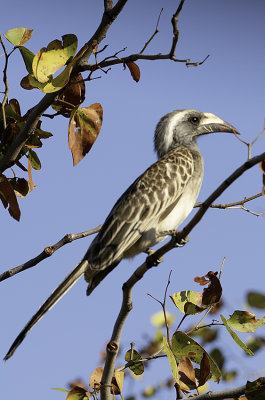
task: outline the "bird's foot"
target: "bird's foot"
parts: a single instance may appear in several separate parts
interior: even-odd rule
[[[171,234],[172,238],[172,242],[175,248],[176,247],[182,247],[187,243],[189,242],[189,235],[182,237],[183,236],[183,232],[178,230],[173,230]]]
[[[157,258],[152,255],[155,253],[155,250],[149,248],[144,251],[149,256],[146,259],[146,263],[150,268],[154,266],[158,266],[162,261],[163,263],[163,257]]]

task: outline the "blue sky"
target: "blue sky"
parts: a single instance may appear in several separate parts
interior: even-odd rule
[[[157,159],[153,151],[153,132],[160,117],[173,109],[191,108],[214,113],[235,126],[245,140],[252,141],[263,128],[265,115],[264,102],[265,84],[264,69],[265,59],[264,46],[265,32],[264,19],[265,5],[263,0],[186,0],[179,21],[180,37],[175,57],[200,61],[209,53],[210,57],[202,66],[187,69],[184,64],[167,61],[138,61],[142,76],[138,84],[132,80],[128,71],[118,66],[88,85],[85,105],[100,101],[104,110],[103,128],[91,152],[74,169],[67,141],[67,119],[60,117],[53,120],[43,119],[43,128],[55,134],[38,152],[42,165],[41,171],[34,172],[35,190],[24,200],[19,201],[22,213],[20,223],[11,219],[5,210],[1,209],[1,271],[18,265],[37,255],[46,246],[57,242],[64,234],[79,232],[96,226],[102,222],[118,197],[145,168]],[[56,306],[32,331],[10,361],[0,363],[1,384],[0,397],[7,399],[15,398],[62,399],[64,395],[50,390],[51,387],[64,387],[69,380],[80,377],[87,381],[92,370],[99,365],[99,355],[111,335],[113,324],[120,306],[122,284],[145,258],[143,254],[133,260],[122,262],[88,299],[85,295],[86,284],[82,278]],[[122,339],[124,350],[132,340],[139,349],[144,342],[143,334],[155,332],[149,317],[160,308],[146,293],[162,298],[170,270],[173,270],[169,293],[187,289],[199,290],[192,278],[218,268],[226,255],[222,279],[227,316],[235,309],[243,309],[246,291],[250,289],[264,291],[264,216],[258,217],[239,210],[210,210],[193,232],[188,245],[167,255],[163,264],[149,272],[134,289],[134,308],[126,323]],[[92,239],[88,238],[69,244],[38,266],[2,283],[0,295],[1,307],[1,335],[0,354],[4,356],[12,341],[31,316],[56,286],[82,257]],[[73,3],[47,0],[41,7],[31,1],[21,2],[15,0],[5,4],[1,11],[1,33],[19,26],[35,29],[33,35],[27,45],[34,53],[63,34],[74,33],[79,37],[79,48],[88,40],[100,22],[104,1],[79,2],[75,8]],[[124,55],[138,52],[153,32],[160,9],[164,7],[159,26],[159,32],[148,48],[147,53],[167,52],[171,45],[172,30],[170,19],[178,3],[172,0],[129,0],[121,15],[112,26],[102,45],[110,44],[103,55],[108,56],[125,47]],[[232,135],[218,133],[209,137],[200,138],[199,145],[205,160],[205,176],[199,200],[203,200],[236,168],[247,159],[247,148]],[[23,112],[32,107],[43,95],[38,91],[25,91],[18,85],[26,70],[17,51],[10,59],[8,74],[10,85],[10,97],[16,97],[21,103]],[[259,168],[255,166],[222,195],[218,202],[233,202],[261,191],[261,174]],[[242,375],[235,384],[242,384],[245,378],[255,371],[264,368],[262,351],[252,360],[245,357],[226,335],[224,339],[225,347],[233,356],[231,367],[241,367]],[[169,375],[168,363],[159,361],[147,373],[140,387]],[[255,212],[265,212],[264,198],[260,198],[248,206]],[[253,155],[264,152],[265,136],[253,147]],[[168,311],[175,312],[169,302]]]

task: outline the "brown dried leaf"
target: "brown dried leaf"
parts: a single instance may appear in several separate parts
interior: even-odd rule
[[[217,303],[220,299],[222,295],[222,286],[221,286],[219,278],[215,275],[218,275],[212,271],[209,271],[207,275],[204,277],[207,277],[210,281],[209,286],[203,290],[202,304],[207,305],[211,305]]]
[[[68,86],[63,91],[56,102],[52,104],[52,108],[58,112],[65,117],[69,118],[74,108],[79,105],[84,101],[85,97],[85,84],[82,77],[81,72],[70,79]]]
[[[127,62],[126,64],[130,71],[132,77],[134,81],[138,82],[140,79],[140,70],[137,64],[133,62]]]
[[[10,179],[10,182],[15,192],[15,193],[18,197],[25,198],[26,195],[30,192],[29,183],[26,179],[22,178],[17,178],[15,177]]]
[[[87,387],[85,383],[80,379],[76,379],[76,380],[69,382],[68,387],[69,385],[70,389],[74,389],[76,387],[82,388],[86,390],[87,390]]]
[[[184,356],[183,356],[179,363],[178,368],[179,377],[180,385],[181,390],[192,390],[196,388],[195,371],[193,366],[192,363],[188,357]]]
[[[111,384],[111,390],[112,394],[117,395],[121,394],[121,391],[123,386],[124,372],[122,371],[115,371],[115,375],[112,379]]]
[[[101,128],[103,116],[103,111],[102,107],[99,103],[95,103],[85,108],[74,109],[71,115],[68,131],[68,139],[69,147],[72,153],[74,166],[81,161],[84,157],[90,150],[95,141],[96,140]]]
[[[32,86],[29,80],[29,75],[28,75],[24,77],[23,77],[20,83],[20,86],[26,90],[31,90],[37,87],[33,86]]]
[[[90,387],[97,391],[101,388],[100,387],[103,371],[103,367],[97,367],[91,374],[89,379],[89,383]]]
[[[210,369],[210,363],[208,357],[206,353],[204,353],[200,365],[200,371],[198,381],[198,386],[203,386],[209,379],[211,374]]]
[[[4,175],[0,173],[0,197],[5,208],[9,205],[8,211],[11,216],[18,221],[20,220],[20,216],[21,214],[17,200],[14,190],[5,175]]]
[[[9,102],[9,103],[17,114],[21,115],[21,112],[19,103],[17,99],[11,99]]]
[[[194,278],[194,282],[198,283],[202,286],[203,286],[209,283],[209,280],[204,277],[206,276],[201,276],[203,277],[196,277]]]

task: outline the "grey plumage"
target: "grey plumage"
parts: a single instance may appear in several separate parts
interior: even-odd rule
[[[191,211],[197,199],[203,178],[203,159],[196,142],[197,138],[202,135],[214,132],[238,132],[233,126],[210,113],[202,113],[195,110],[178,110],[164,116],[157,125],[155,132],[154,144],[159,160],[153,164],[138,178],[134,182],[118,200],[111,211],[98,234],[92,242],[83,259],[56,289],[31,319],[13,343],[5,358],[9,359],[30,330],[44,315],[71,287],[83,274],[89,284],[87,294],[89,295],[105,276],[115,268],[123,258],[130,258],[151,247],[162,240],[167,236],[167,232],[177,228],[185,219]]]

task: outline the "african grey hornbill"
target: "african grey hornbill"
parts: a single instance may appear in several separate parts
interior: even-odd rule
[[[203,178],[203,159],[196,142],[199,136],[215,132],[238,132],[233,126],[211,113],[202,113],[195,110],[178,110],[170,113],[161,118],[155,130],[154,144],[159,160],[153,164],[139,177],[132,184],[118,200],[107,217],[98,235],[94,238],[83,259],[56,289],[31,319],[15,340],[4,359],[11,357],[16,349],[30,330],[44,315],[71,287],[83,274],[89,283],[87,294],[89,295],[105,276],[124,258],[130,258],[151,247],[165,238],[169,232],[177,228],[185,219],[191,211],[197,199]]]

